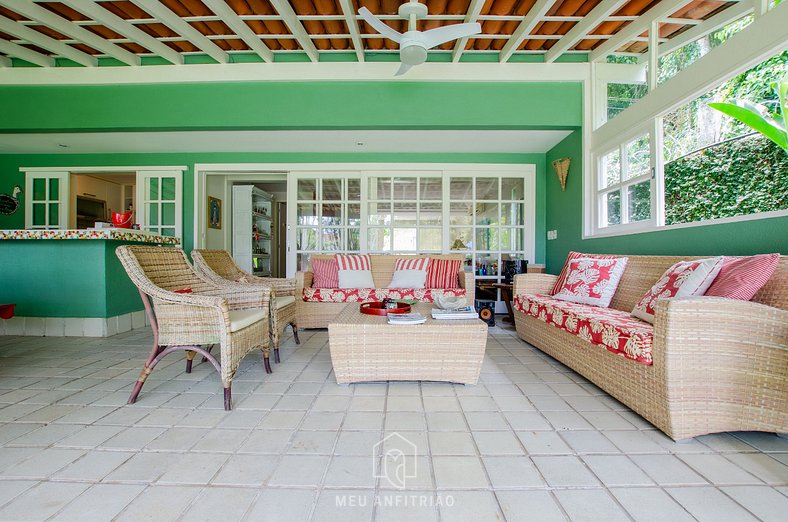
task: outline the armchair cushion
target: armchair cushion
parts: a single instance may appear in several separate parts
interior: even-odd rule
[[[280,296],[282,297],[277,296],[275,299],[275,307],[277,310],[296,302],[294,296]]]
[[[264,319],[266,316],[265,310],[251,309],[246,309],[242,310],[232,310],[229,312],[230,322],[230,332],[236,332],[253,324]]]

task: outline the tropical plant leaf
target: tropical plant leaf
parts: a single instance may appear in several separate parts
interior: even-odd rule
[[[731,102],[721,102],[709,103],[708,106],[736,119],[778,144],[783,149],[788,151],[788,134],[783,123],[776,120],[770,116],[768,110],[765,106],[745,100],[734,100]]]
[[[776,88],[780,105],[780,109],[782,114],[784,129],[788,130],[788,74],[779,83]]]

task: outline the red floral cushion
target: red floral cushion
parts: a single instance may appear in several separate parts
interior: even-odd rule
[[[682,261],[671,266],[634,307],[632,315],[653,324],[656,301],[660,299],[667,299],[699,295],[703,295],[710,286],[721,269],[723,257],[719,257],[690,261]]]
[[[336,259],[322,259],[316,258],[311,260],[311,266],[313,274],[312,288],[336,288],[339,286],[338,275],[338,265]]]
[[[708,296],[715,296],[748,301],[752,299],[761,287],[765,285],[774,273],[779,263],[780,254],[763,254],[747,257],[725,257],[719,274],[705,293]]]
[[[622,258],[608,259],[582,258],[574,259],[568,263],[568,272],[564,285],[553,297],[560,300],[602,307],[608,307],[616,290],[629,258],[623,257]]]
[[[441,294],[455,296],[466,296],[466,290],[461,288],[441,289],[385,288],[375,289],[371,288],[349,289],[303,288],[303,300],[307,302],[336,302],[341,303],[354,302],[381,301],[386,298],[409,300],[417,300],[423,302],[433,302],[436,295]]]
[[[430,289],[449,289],[458,287],[458,275],[462,268],[462,260],[444,259],[431,258],[427,268],[427,276],[425,288]]]
[[[574,251],[570,251],[564,266],[559,274],[557,279],[551,291],[551,295],[554,295],[558,293],[564,285],[566,281],[568,271],[569,263],[573,260],[581,258],[608,259],[615,259],[621,256],[614,255],[588,254]]]
[[[595,345],[602,346],[608,350],[646,365],[652,364],[652,352],[653,326],[632,317],[628,313],[614,309],[596,307],[557,300],[549,296],[533,294],[518,294],[513,301],[514,308],[528,315],[534,317],[574,335],[578,336]]]

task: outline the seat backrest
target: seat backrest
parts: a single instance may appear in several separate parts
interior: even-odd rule
[[[370,261],[373,278],[376,288],[384,288],[388,286],[392,279],[394,273],[394,269],[397,259],[404,258],[425,258],[430,257],[440,259],[454,259],[464,262],[465,258],[464,254],[437,254],[421,255],[399,254],[370,254]],[[310,271],[312,271],[311,262],[312,259],[335,259],[335,254],[315,254],[310,257]]]
[[[188,288],[195,292],[211,289],[215,286],[201,278],[189,263],[183,250],[177,247],[134,245],[126,245],[116,248],[116,254],[133,283],[141,290],[147,294],[146,287],[153,285],[166,290],[171,291]]]
[[[228,281],[236,281],[242,277],[251,275],[240,269],[228,252],[224,250],[196,249],[192,251],[192,258],[197,269],[207,275],[209,275],[209,271]]]

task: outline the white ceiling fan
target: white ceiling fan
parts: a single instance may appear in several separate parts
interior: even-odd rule
[[[424,63],[427,58],[427,50],[456,39],[472,36],[481,32],[481,25],[477,23],[465,23],[443,26],[422,32],[416,29],[417,20],[425,18],[428,12],[427,6],[416,0],[412,0],[401,5],[398,11],[399,16],[408,20],[408,31],[401,33],[393,29],[375,16],[365,7],[359,8],[359,15],[371,26],[383,36],[400,44],[400,53],[401,65],[395,76],[404,75],[411,67]]]

